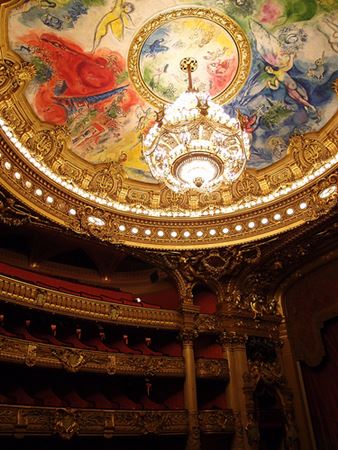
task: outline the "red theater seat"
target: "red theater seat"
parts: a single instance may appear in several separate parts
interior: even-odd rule
[[[119,404],[108,399],[103,394],[99,393],[95,393],[88,396],[86,396],[86,400],[93,404],[94,408],[107,409],[119,409]]]
[[[123,340],[119,340],[111,343],[109,345],[112,349],[115,348],[120,352],[122,353],[133,354],[141,354],[143,353],[139,350],[133,349],[126,345],[124,341]]]
[[[51,388],[47,388],[45,389],[40,391],[34,395],[35,398],[42,402],[44,406],[63,407],[64,407],[68,406],[67,402],[63,401],[55,394]]]
[[[0,334],[4,336],[16,338],[18,337],[18,335],[7,330],[2,326],[0,326]]]
[[[75,335],[71,335],[64,338],[62,340],[63,342],[76,348],[83,349],[93,350],[93,347],[90,346],[85,344]]]
[[[117,349],[112,348],[107,345],[97,337],[94,338],[88,339],[87,338],[86,343],[89,345],[99,351],[114,352],[118,352],[120,351],[116,348]]]
[[[111,399],[116,403],[118,403],[119,407],[119,409],[134,410],[142,410],[143,408],[141,404],[133,401],[123,394],[121,393],[115,393],[114,395],[113,393]]]
[[[138,343],[132,347],[134,349],[142,352],[142,354],[147,355],[156,356],[160,356],[164,355],[162,353],[151,350],[144,342],[139,342],[141,343]]]
[[[41,402],[35,399],[28,394],[21,386],[17,386],[17,387],[10,392],[9,391],[9,396],[14,398],[14,402],[19,405],[24,405],[35,406],[39,404],[40,403],[41,405]]]
[[[183,391],[179,391],[175,393],[174,393],[167,398],[164,403],[168,409],[169,408],[171,410],[179,410],[184,409],[184,396]]]
[[[143,405],[144,409],[149,410],[163,410],[168,408],[164,405],[163,404],[159,404],[155,402],[145,395],[140,400],[141,404]]]
[[[63,396],[62,400],[66,401],[69,405],[69,406],[77,408],[89,408],[93,407],[93,403],[85,400],[76,392],[74,391],[70,391],[72,392],[69,392]]]

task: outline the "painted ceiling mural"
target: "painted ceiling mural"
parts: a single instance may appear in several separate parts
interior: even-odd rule
[[[33,0],[23,2],[11,12],[9,20],[10,47],[25,60],[34,64],[37,74],[26,91],[26,95],[38,117],[48,123],[67,126],[70,131],[73,153],[93,164],[121,161],[130,179],[155,183],[142,157],[142,138],[154,117],[155,107],[139,94],[128,74],[128,55],[134,38],[146,24],[163,11],[174,7],[191,6],[189,2],[169,0]],[[331,87],[338,74],[338,8],[336,0],[204,0],[193,5],[210,8],[233,19],[247,36],[251,47],[251,68],[244,85],[223,107],[231,114],[236,114],[238,110],[245,116],[248,131],[252,133],[252,154],[248,167],[261,169],[283,158],[291,135],[320,130],[336,112],[336,98]],[[199,68],[194,77],[195,86],[208,91],[215,98],[228,90],[239,72],[240,56],[236,42],[227,30],[214,21],[186,17],[180,19],[164,22],[145,35],[140,51],[137,71],[150,94],[164,102],[173,101],[185,88],[187,81],[179,69],[179,60],[186,55],[198,58]]]

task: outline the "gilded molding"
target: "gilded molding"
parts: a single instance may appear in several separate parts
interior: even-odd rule
[[[206,433],[220,432],[233,433],[235,430],[235,417],[232,410],[215,410],[213,411],[200,411],[198,415],[200,426],[202,431]]]
[[[179,329],[181,319],[179,313],[175,311],[135,307],[110,303],[74,295],[66,294],[46,288],[43,289],[34,285],[0,275],[0,295],[7,301],[31,307],[72,316],[83,317],[88,319],[132,325],[171,329]]]
[[[243,376],[243,378],[245,385],[252,385],[256,386],[260,380],[267,384],[272,385],[282,385],[286,382],[282,372],[282,368],[278,362],[272,362],[270,363],[262,361],[248,361],[248,371]]]
[[[57,434],[64,439],[70,439],[76,435],[112,437],[122,435],[167,434],[188,434],[188,413],[183,410],[167,411],[145,411],[78,409],[70,408],[36,407],[0,405],[0,434],[22,437],[30,435],[48,435]],[[198,412],[196,424],[203,433],[233,433],[235,429],[235,417],[231,410],[206,410]]]
[[[12,434],[19,438],[29,435],[48,435],[57,434],[64,439],[70,439],[75,435],[86,435],[112,437],[116,435],[136,435],[152,433],[157,434],[185,434],[188,428],[186,411],[149,411],[103,410],[45,407],[33,407],[0,405],[0,434]]]
[[[221,378],[225,380],[229,380],[229,369],[227,360],[223,359],[210,359],[200,358],[202,359],[197,359],[196,364],[196,373],[197,377],[210,378]]]
[[[41,367],[62,368],[67,371],[73,373],[81,371],[106,373],[110,375],[126,375],[155,377],[184,377],[184,365],[182,357],[131,355],[119,353],[70,348],[35,342],[4,336],[0,336],[0,361],[12,362],[26,365],[30,367],[37,366]],[[201,378],[216,378],[229,379],[228,362],[224,359],[219,360],[202,358],[196,360],[196,377]]]
[[[147,197],[153,205],[152,195],[156,197],[155,203],[160,207],[156,186],[152,186],[146,195],[133,193],[129,194],[129,188],[122,187],[118,197],[123,192],[123,203],[127,198],[132,199],[131,214],[113,211],[109,208],[93,202],[96,194],[86,194],[88,198],[84,199],[68,190],[67,186],[76,186],[75,179],[81,179],[87,191],[89,185],[94,186],[91,180],[90,169],[85,169],[78,172],[74,161],[61,158],[58,164],[53,163],[63,180],[64,186],[55,184],[37,170],[33,172],[22,156],[9,145],[5,140],[1,139],[0,146],[0,176],[5,187],[25,205],[35,212],[71,229],[78,233],[116,244],[133,245],[140,247],[172,249],[216,247],[241,243],[277,234],[306,222],[317,203],[311,200],[316,194],[316,183],[311,187],[310,183],[300,192],[286,196],[281,202],[276,202],[272,205],[262,203],[258,209],[239,210],[230,214],[215,213],[211,216],[198,220],[194,217],[182,220],[179,215],[184,210],[178,209],[176,218],[154,219],[149,215],[145,216],[136,214]],[[45,132],[40,129],[23,133],[21,140],[32,143],[36,136],[43,135],[44,142],[54,136],[53,143],[48,144],[48,152],[43,154],[53,159],[53,154],[63,152],[68,138],[62,129],[54,130],[49,129]],[[95,186],[95,192],[100,194],[105,201],[110,201],[107,195],[103,193],[104,186],[112,186],[106,168],[102,168],[102,172]],[[327,136],[325,145],[331,156],[336,152],[336,138],[332,133]],[[270,184],[276,186],[276,182],[264,175],[264,195],[269,195],[265,187]],[[243,191],[242,203],[250,203],[250,195]],[[278,168],[283,186],[287,188],[282,169]],[[126,182],[122,175],[112,177],[118,183]],[[316,217],[325,214],[325,210],[317,208]],[[217,212],[223,205],[211,203]],[[174,204],[169,202],[168,207],[172,212],[176,208]],[[175,239],[171,238],[172,229],[175,229]],[[299,208],[302,203],[308,204],[305,209]],[[223,227],[225,216],[227,221],[227,228]],[[34,146],[37,160],[39,150]],[[320,180],[328,179],[329,175],[323,176]],[[276,213],[283,219],[275,219]],[[164,236],[157,234],[160,229]],[[285,211],[292,211],[291,216]],[[314,163],[316,167],[321,163]],[[39,148],[44,148],[42,143]],[[191,208],[190,202],[187,208]]]

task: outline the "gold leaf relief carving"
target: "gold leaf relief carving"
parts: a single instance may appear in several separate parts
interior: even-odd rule
[[[167,188],[165,188],[161,190],[161,204],[164,209],[169,208],[173,210],[178,210],[178,209],[186,207],[188,203],[188,198],[187,193],[178,193],[174,192]]]
[[[294,180],[294,176],[291,169],[287,167],[282,169],[267,176],[265,178],[270,188],[274,189],[280,186],[280,185],[284,185]]]
[[[0,103],[0,115],[9,127],[16,130],[17,135],[23,134],[29,127],[25,120],[17,110],[13,104],[12,100],[8,100]]]
[[[79,168],[75,166],[67,161],[63,160],[61,160],[62,162],[60,166],[59,166],[57,170],[58,174],[66,180],[68,181],[72,180],[76,183],[80,183],[83,178],[83,171]]]
[[[260,186],[256,178],[252,175],[246,172],[238,181],[233,184],[232,189],[233,196],[236,200],[249,198],[251,196],[258,196],[262,194]]]
[[[94,175],[87,188],[92,192],[103,197],[113,194],[117,189],[119,184],[122,184],[117,179],[113,177],[110,169],[108,166]]]
[[[322,162],[326,160],[330,157],[330,152],[319,140],[307,138],[303,136],[296,136],[291,139],[290,147],[293,153],[294,158],[297,164],[306,171],[315,166],[316,167]]]
[[[222,201],[222,196],[220,192],[218,191],[210,193],[204,193],[200,195],[200,204],[204,206],[209,205],[219,205]]]
[[[2,94],[2,99],[6,100],[13,94],[21,88],[29,81],[33,79],[35,75],[35,69],[33,65],[27,62],[15,62],[9,59],[5,59],[0,62],[0,94]]]
[[[127,196],[127,200],[131,203],[137,204],[148,205],[151,197],[149,192],[141,191],[143,190],[130,189],[128,192]]]

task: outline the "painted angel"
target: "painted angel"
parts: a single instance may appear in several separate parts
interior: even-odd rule
[[[316,108],[309,101],[308,95],[304,87],[291,77],[288,72],[293,68],[295,53],[286,53],[281,47],[279,41],[260,24],[252,20],[250,23],[250,27],[256,41],[257,50],[263,59],[267,64],[264,69],[266,73],[272,75],[267,82],[268,87],[273,90],[278,90],[281,85],[284,85],[289,97],[302,106],[308,111],[317,112]]]
[[[114,37],[119,41],[123,39],[125,27],[129,25],[132,21],[130,15],[134,10],[134,5],[130,2],[126,2],[123,0],[116,0],[114,5],[112,9],[106,14],[102,18],[98,24],[95,31],[94,41],[93,48],[93,52],[98,47],[103,37],[107,34],[110,29]]]

